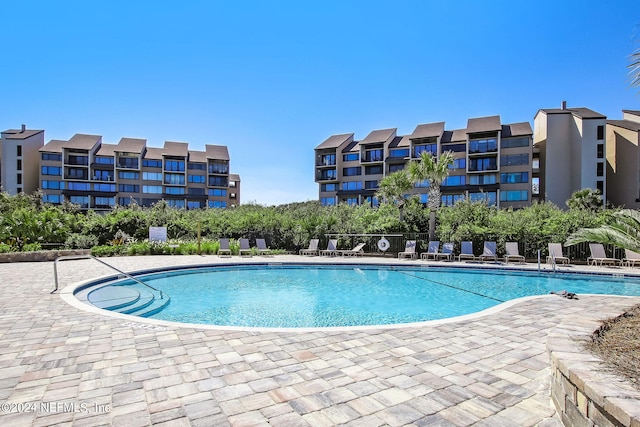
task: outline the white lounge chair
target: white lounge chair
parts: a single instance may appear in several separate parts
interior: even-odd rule
[[[330,239],[327,245],[327,249],[323,250],[320,251],[320,255],[323,256],[335,256],[338,254],[337,247],[337,239]]]
[[[464,259],[476,260],[476,256],[474,254],[473,249],[473,245],[471,241],[462,241],[461,244],[461,252],[458,257],[458,261],[460,261]]]
[[[266,242],[264,238],[257,238],[256,241],[257,250],[259,255],[263,255],[267,256],[272,254],[271,249],[270,249],[266,246]]]
[[[625,249],[625,257],[622,261],[623,264],[629,267],[635,267],[636,264],[640,264],[640,253],[638,253],[628,249]]]
[[[423,252],[421,255],[421,259],[425,260],[429,260],[431,258],[435,261],[438,254],[440,243],[439,241],[429,241],[428,248],[427,252]]]
[[[484,261],[488,259],[492,259],[497,262],[496,247],[496,242],[494,241],[485,241],[484,243],[483,252],[479,257],[480,261]]]
[[[412,259],[416,259],[417,258],[416,247],[416,243],[418,243],[414,240],[408,240],[410,241],[406,241],[405,248],[404,252],[399,252],[398,255],[398,259],[404,258],[408,257]]]
[[[551,263],[555,259],[555,264],[569,264],[570,260],[568,257],[564,256],[562,247],[562,243],[549,243],[548,246],[549,255],[545,258],[547,263]]]
[[[453,256],[453,252],[454,244],[450,242],[448,242],[443,244],[442,252],[439,252],[436,257],[437,260],[444,259],[451,260]]]
[[[318,249],[319,239],[311,239],[309,245],[309,247],[305,249],[301,249],[299,252],[300,255],[305,255],[309,256],[314,255],[318,255],[319,253]]]
[[[338,252],[344,257],[345,256],[361,256],[365,255],[363,249],[366,244],[365,243],[361,243],[357,245],[352,249],[348,250],[342,250]]]
[[[220,240],[219,238],[219,243],[218,256],[221,257],[224,255],[231,257],[232,253],[229,246],[229,239],[227,238],[221,238]]]
[[[511,260],[516,260],[521,263],[525,263],[525,257],[519,254],[518,242],[506,242],[505,247],[506,254],[504,259],[507,264]]]
[[[591,256],[587,259],[587,263],[596,266],[602,266],[605,264],[612,265],[616,266],[622,262],[616,258],[607,257],[604,247],[601,243],[589,243],[590,253],[591,251]]]
[[[241,238],[240,240],[239,238],[239,255],[242,256],[247,256],[251,257],[252,256],[250,247],[249,240],[245,238]]]

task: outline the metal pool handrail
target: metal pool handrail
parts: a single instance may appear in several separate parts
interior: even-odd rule
[[[163,299],[163,292],[147,284],[125,272],[95,257],[89,254],[82,255],[70,255],[57,257],[54,261],[54,265],[55,287],[51,294],[52,294],[58,290],[58,278],[57,265],[58,261],[70,260],[75,259],[92,259],[112,269],[130,279],[159,293],[160,295],[160,299]]]

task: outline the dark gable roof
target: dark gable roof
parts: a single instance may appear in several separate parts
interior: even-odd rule
[[[606,119],[606,116],[584,107],[576,107],[578,108],[554,109],[544,109],[538,110],[544,112],[547,114],[571,114],[577,117],[584,119]]]
[[[360,144],[381,143],[386,142],[390,139],[396,136],[397,128],[392,128],[390,129],[376,130],[369,133],[365,139],[360,141]]]
[[[640,123],[628,120],[608,120],[606,121],[607,125],[611,125],[638,132],[640,132]]]
[[[405,136],[396,136],[393,140],[389,145],[389,149],[401,148],[406,147],[410,147],[411,142],[411,138],[410,134]]]
[[[526,122],[519,122],[521,123],[516,123],[504,125],[502,127],[501,137],[504,138],[520,136],[525,136],[532,135],[533,133],[530,123]]]
[[[58,153],[62,153],[62,147],[69,142],[62,140],[52,140],[39,149],[40,152]]]
[[[4,139],[22,140],[38,134],[44,132],[44,130],[28,130],[28,129],[23,132],[19,129],[9,129],[1,133]]]
[[[622,110],[623,113],[626,113],[638,116],[640,116],[640,110]]]
[[[336,148],[340,146],[344,143],[353,141],[354,133],[344,134],[333,135],[328,138],[323,142],[314,149],[323,149]]]
[[[227,146],[212,145],[206,144],[206,158],[210,159],[223,160],[230,160]]]
[[[97,144],[101,142],[102,137],[98,135],[80,134],[75,134],[64,146],[64,148],[69,148],[86,150],[90,150],[94,148]]]
[[[165,141],[163,151],[163,155],[168,156],[182,157],[186,157],[188,153],[188,144],[184,142],[179,142]]]
[[[118,152],[134,153],[138,154],[142,153],[146,145],[146,139],[128,138],[121,138],[115,151]]]
[[[237,174],[229,174],[229,180],[232,181],[240,182],[241,180],[239,175]]]
[[[106,144],[102,143],[100,147],[96,153],[97,156],[108,156],[113,157],[118,146],[119,145],[113,144]]]
[[[444,131],[441,139],[441,143],[458,142],[466,142],[467,136],[467,129],[458,129],[451,131]]]
[[[188,160],[189,162],[193,162],[206,163],[207,159],[206,152],[202,151],[198,151],[190,150],[188,152],[189,156]]]
[[[410,136],[410,139],[417,139],[422,138],[437,137],[441,136],[444,131],[444,122],[435,122],[437,123],[422,124],[418,125]]]
[[[350,142],[342,149],[342,153],[357,152],[358,152],[359,146],[359,141],[355,141],[355,140]]]
[[[468,119],[466,133],[481,133],[486,132],[499,131],[502,129],[500,121],[500,115],[491,116],[476,118],[472,118]]]
[[[165,151],[163,149],[154,147],[147,147],[145,151],[145,153],[143,157],[144,159],[157,160],[162,160],[163,151]]]

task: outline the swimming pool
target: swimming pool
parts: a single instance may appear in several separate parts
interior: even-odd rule
[[[430,268],[375,265],[293,265],[243,265],[187,269],[149,274],[137,277],[170,297],[161,308],[145,313],[150,318],[185,323],[208,324],[224,326],[295,328],[308,327],[330,327],[401,324],[453,317],[477,312],[520,297],[547,294],[551,291],[565,290],[579,294],[610,294],[636,296],[640,295],[640,278],[621,278],[579,274],[557,274],[530,272],[460,268]],[[125,280],[100,287],[102,293],[112,287],[124,288],[141,285]],[[122,306],[113,310],[121,311]]]

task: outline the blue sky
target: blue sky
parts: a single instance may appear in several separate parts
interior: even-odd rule
[[[401,1],[155,1],[25,1],[3,3],[0,45],[2,53],[0,118],[2,130],[26,124],[28,128],[45,129],[45,140],[70,138],[75,133],[100,134],[106,143],[117,143],[121,137],[146,138],[148,146],[161,147],[165,140],[188,142],[193,149],[203,149],[205,144],[228,145],[232,172],[242,175],[242,201],[267,205],[316,199],[318,187],[314,182],[313,148],[333,134],[354,132],[359,140],[375,129],[398,128],[398,135],[410,134],[418,124],[445,120],[447,129],[464,128],[468,118],[500,114],[503,123],[531,121],[539,108],[557,108],[564,99],[570,107],[585,106],[618,120],[622,109],[640,109],[638,89],[629,87],[628,56],[640,46],[640,1],[621,0],[613,2],[583,1]]]

